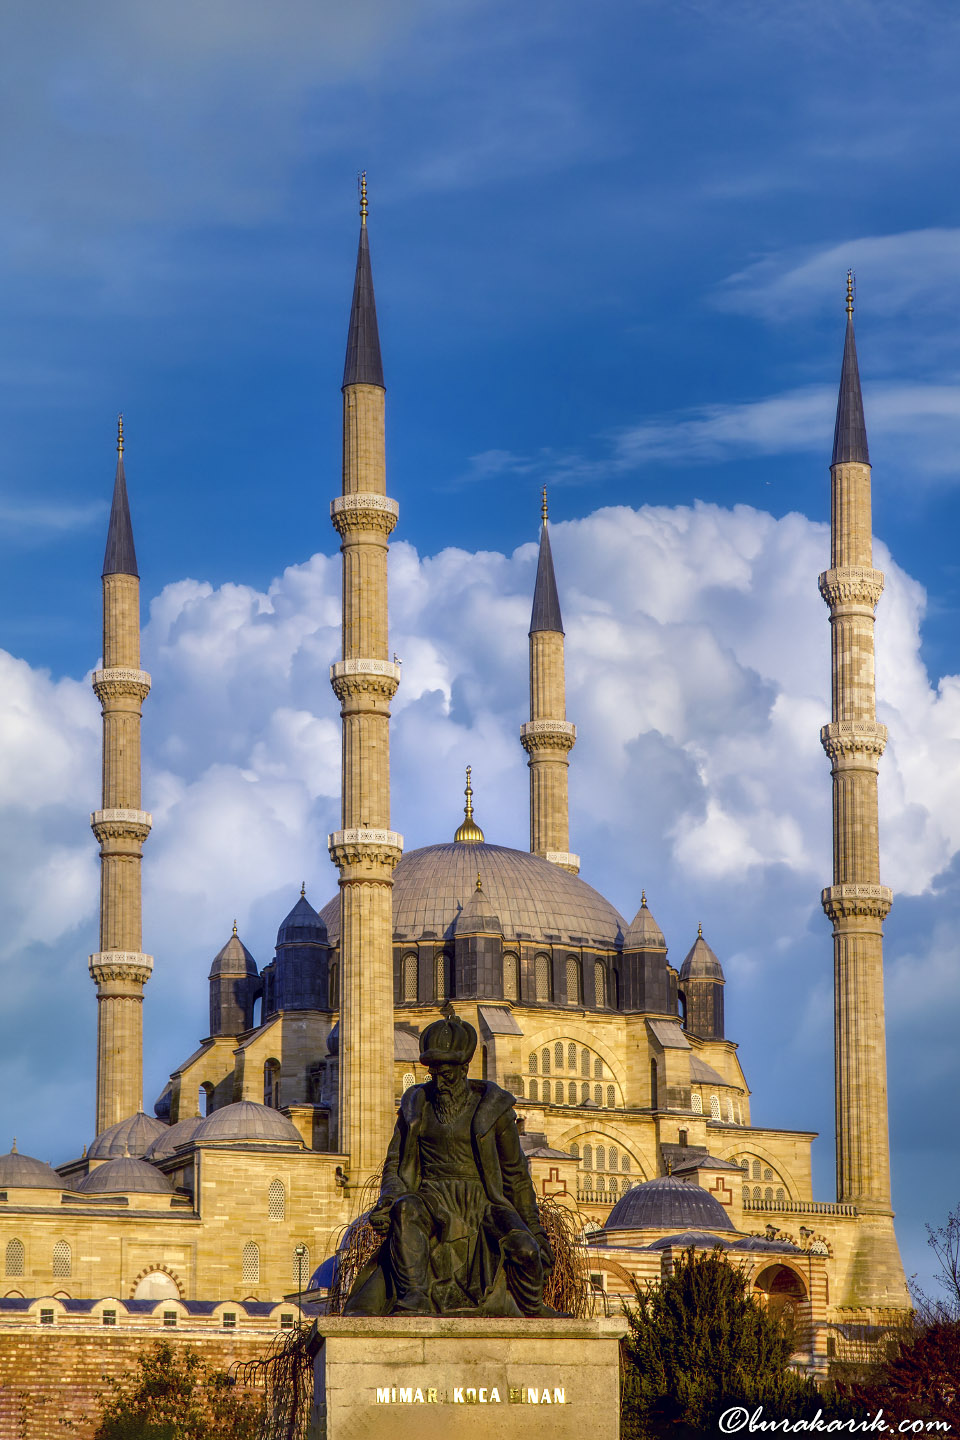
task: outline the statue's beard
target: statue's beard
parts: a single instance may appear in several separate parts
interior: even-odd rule
[[[449,1080],[437,1076],[431,1081],[430,1090],[431,1103],[440,1122],[446,1124],[456,1119],[466,1107],[470,1093],[469,1084],[465,1072],[461,1071],[455,1079]]]

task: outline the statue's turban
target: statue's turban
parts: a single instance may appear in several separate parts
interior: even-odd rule
[[[477,1043],[477,1033],[473,1026],[457,1017],[432,1022],[419,1036],[421,1063],[427,1066],[434,1064],[467,1064],[473,1056]]]

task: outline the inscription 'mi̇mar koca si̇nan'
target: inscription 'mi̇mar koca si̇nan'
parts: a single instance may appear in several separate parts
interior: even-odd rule
[[[509,1385],[484,1387],[466,1386],[442,1387],[376,1387],[376,1404],[501,1404],[566,1404],[566,1387],[526,1385],[520,1386]]]

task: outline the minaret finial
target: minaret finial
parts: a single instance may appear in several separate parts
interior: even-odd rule
[[[124,448],[123,415],[121,411],[118,415],[117,430],[117,451],[118,457],[122,460]]]
[[[547,487],[544,484],[542,488],[541,497],[542,502],[541,507],[541,511],[542,523],[546,525],[548,518]]]
[[[303,881],[301,886],[301,890],[300,894],[301,898],[305,898],[305,881]]]
[[[367,177],[365,169],[360,174],[358,178],[359,200],[359,211],[362,225],[366,225],[368,211],[367,198]]]
[[[474,819],[473,806],[473,790],[471,782],[472,766],[466,766],[466,774],[464,820],[454,835],[454,843],[472,844],[477,843],[484,844],[484,834]]]
[[[852,317],[854,306],[854,273],[852,269],[848,269],[847,276],[846,307],[846,312],[848,317]]]
[[[18,1153],[17,1146],[17,1140],[14,1136],[10,1153],[14,1154]]]
[[[641,906],[642,908],[646,907],[647,903],[646,894],[644,888],[641,895]]]
[[[236,917],[233,922],[232,933],[235,938],[238,934]]]
[[[465,772],[466,779],[465,790],[465,818],[469,819],[473,819],[473,808],[472,803],[473,791],[471,783],[472,767],[468,765]]]
[[[698,923],[698,939],[702,939],[703,937],[702,924]]]

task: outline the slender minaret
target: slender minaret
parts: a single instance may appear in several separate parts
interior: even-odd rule
[[[853,273],[847,280],[847,323],[831,470],[831,568],[819,577],[820,592],[830,609],[832,652],[832,720],[821,731],[821,742],[831,762],[833,781],[833,884],[823,891],[821,904],[834,926],[837,1202],[854,1205],[861,1219],[847,1296],[839,1302],[863,1306],[898,1306],[908,1303],[903,1271],[893,1230],[890,1185],[883,983],[882,924],[892,904],[892,891],[880,884],[878,828],[878,762],[886,744],[887,729],[875,719],[874,616],[885,578],[872,564],[871,475],[853,325]]]
[[[581,858],[569,852],[568,757],[576,738],[576,727],[566,719],[565,698],[564,635],[549,537],[546,487],[542,492],[542,521],[537,572],[529,635],[530,684],[530,720],[521,727],[521,743],[529,755],[530,787],[530,851],[577,875]]]
[[[387,540],[398,519],[398,504],[385,493],[384,386],[368,242],[365,174],[361,179],[360,236],[343,383],[343,492],[331,505],[332,522],[340,535],[343,566],[342,660],[331,667],[330,681],[342,707],[342,829],[329,836],[329,852],[340,873],[341,901],[340,947],[339,1150],[349,1156],[349,1181],[360,1186],[382,1164],[395,1121],[393,1008],[392,905],[393,871],[402,853],[402,837],[390,828],[389,706],[400,679],[399,666],[388,659]]]
[[[92,829],[101,846],[100,950],[89,958],[89,971],[97,986],[98,1010],[97,1093],[97,1133],[143,1109],[142,1018],[143,987],[153,969],[153,957],[142,952],[141,901],[141,848],[151,828],[151,815],[141,809],[141,705],[150,689],[150,676],[140,668],[139,578],[126,490],[123,456],[123,416],[118,421],[117,466],[103,570],[103,668],[94,672],[91,682],[102,707],[103,745],[102,776],[102,808],[91,816]]]

